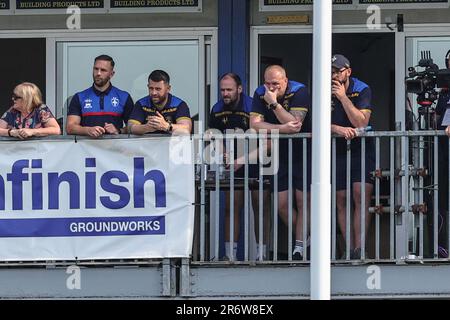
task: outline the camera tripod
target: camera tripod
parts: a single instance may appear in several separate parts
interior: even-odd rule
[[[439,194],[443,187],[439,181],[448,177],[448,173],[443,175],[446,167],[438,164],[441,159],[441,154],[436,159],[435,149],[440,141],[433,136],[416,136],[410,140],[410,159],[412,159],[410,166],[414,172],[420,173],[412,176],[414,193],[412,205],[412,210],[414,222],[414,231],[413,240],[411,244],[410,252],[414,252],[418,256],[426,258],[437,258],[440,254],[441,247],[447,247],[446,242],[445,228],[443,227],[446,223],[445,218],[446,214],[442,214],[442,207],[435,198],[443,198]],[[434,102],[437,98],[425,99],[419,94],[417,101],[419,105],[417,118],[413,122],[413,131],[422,131],[437,130],[436,113],[434,107]],[[436,206],[438,210],[436,215],[435,210]],[[426,225],[422,225],[425,219]]]

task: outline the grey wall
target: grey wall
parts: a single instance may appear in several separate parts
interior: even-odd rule
[[[218,16],[217,14],[218,0],[205,0],[203,3],[203,9],[201,13],[171,13],[115,14],[83,14],[81,18],[81,25],[82,29],[130,28],[151,28],[156,27],[160,28],[169,27],[209,27],[218,25]],[[2,15],[0,21],[0,30],[23,30],[46,29],[65,29],[68,15],[62,14],[55,14],[53,15]]]
[[[397,14],[404,14],[404,24],[417,23],[450,23],[450,8],[445,9],[425,9],[415,10],[411,9],[407,10],[402,9],[390,10],[382,9],[381,16],[382,22],[387,18],[394,22],[396,21]],[[363,10],[335,10],[333,13],[333,24],[338,25],[365,24],[369,15]],[[259,0],[251,0],[251,25],[266,25],[267,16],[272,15],[277,15],[308,14],[312,23],[313,16],[311,11],[306,11],[302,12],[298,11],[294,12],[293,11],[287,12],[259,12]]]

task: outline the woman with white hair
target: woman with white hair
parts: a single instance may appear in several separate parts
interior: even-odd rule
[[[9,110],[4,113],[0,120],[0,136],[13,137],[21,139],[26,139],[35,136],[40,137],[60,134],[60,127],[49,108],[43,103],[40,89],[34,83],[25,82],[16,86],[13,91],[12,99],[14,104]]]

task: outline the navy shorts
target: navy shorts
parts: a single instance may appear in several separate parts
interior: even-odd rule
[[[257,164],[249,164],[248,167],[248,178],[259,178],[259,165]],[[243,166],[236,171],[235,172],[235,177],[238,178],[244,178],[245,176],[245,166]]]
[[[347,154],[336,154],[336,191],[348,189],[346,185],[347,177]],[[350,180],[352,184],[356,182],[361,182],[361,152],[352,152],[351,157],[351,165],[350,163],[351,175]],[[375,169],[375,156],[373,152],[366,152],[365,157],[366,162],[365,167],[365,183],[374,184],[374,179],[371,174]],[[352,186],[350,184],[350,189]]]
[[[311,183],[311,153],[308,153],[306,159],[307,165],[307,169],[304,173],[303,166],[303,154],[293,155],[297,158],[292,162],[292,188],[297,190],[304,191],[304,176],[306,180],[306,190],[309,191]],[[278,188],[278,192],[285,191],[289,189],[289,171],[288,162],[281,159],[279,169],[277,174]],[[272,192],[274,188],[272,185]]]
[[[289,190],[289,179],[292,178],[292,189],[303,191],[304,176],[306,180],[306,189],[310,191],[311,179],[311,144],[309,141],[306,150],[306,163],[307,169],[304,173],[303,166],[303,143],[299,140],[293,142],[292,147],[292,156],[289,160],[288,141],[285,139],[280,139],[279,152],[279,165],[277,173],[277,181],[278,185],[277,188],[278,192]],[[290,178],[289,175],[289,162],[292,163],[292,175]],[[274,185],[272,182],[272,191],[274,191]],[[275,179],[275,174],[272,178]]]

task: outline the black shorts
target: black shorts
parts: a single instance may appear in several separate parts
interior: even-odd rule
[[[347,154],[336,154],[336,191],[348,189],[346,183],[347,179]],[[351,157],[350,171],[351,176],[350,178],[351,184],[362,181],[361,174],[361,152],[352,152]],[[375,169],[375,156],[374,152],[366,152],[365,157],[366,164],[365,165],[365,183],[374,184],[374,179],[372,173]],[[352,185],[349,186],[351,189]]]

